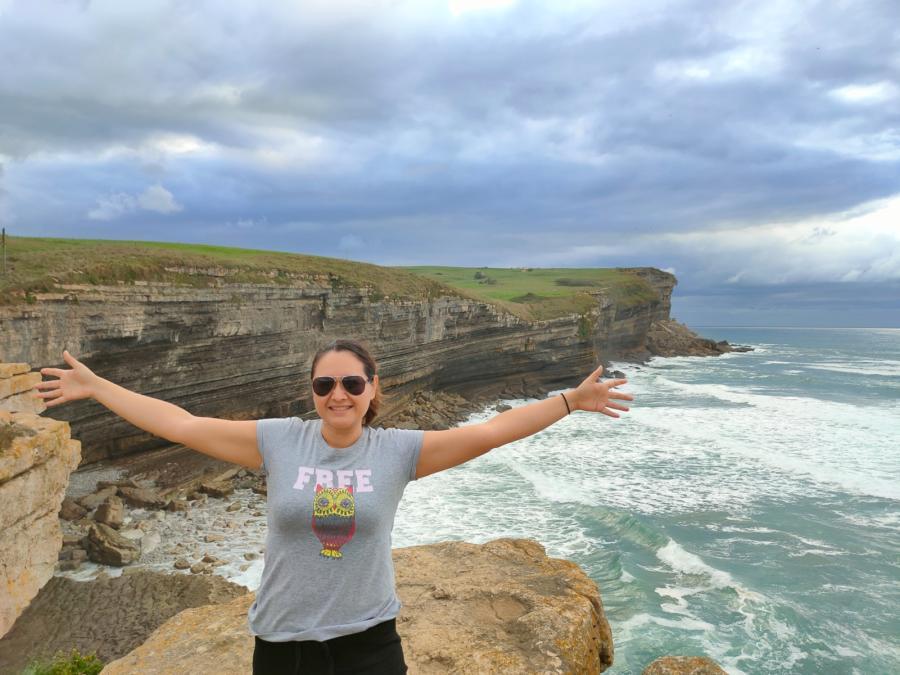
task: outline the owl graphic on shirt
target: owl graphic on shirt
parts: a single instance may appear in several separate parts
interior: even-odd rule
[[[323,547],[319,554],[328,559],[341,559],[343,555],[340,550],[343,545],[352,539],[356,528],[355,517],[355,502],[352,486],[336,488],[324,487],[317,483],[314,498],[314,506],[312,520],[312,528]]]

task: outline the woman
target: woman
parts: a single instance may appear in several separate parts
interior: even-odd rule
[[[267,473],[268,523],[264,572],[256,599],[249,611],[250,628],[255,637],[253,673],[406,673],[406,667],[394,620],[401,606],[396,594],[389,535],[397,507],[407,482],[462,464],[492,449],[536,433],[577,409],[617,417],[628,408],[614,400],[633,400],[631,395],[614,390],[626,379],[599,381],[601,366],[573,390],[501,413],[486,422],[439,432],[370,428],[381,398],[375,360],[359,342],[340,339],[323,348],[314,357],[311,370],[313,400],[320,419],[308,422],[295,418],[234,421],[197,417],[170,403],[134,393],[99,377],[64,350],[63,357],[71,369],[43,368],[42,374],[59,378],[36,385],[48,407],[89,396],[141,429],[217,458]]]

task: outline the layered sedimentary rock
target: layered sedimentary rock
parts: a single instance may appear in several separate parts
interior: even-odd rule
[[[544,321],[525,321],[488,303],[448,295],[414,300],[398,300],[375,296],[370,289],[341,285],[316,277],[294,281],[291,285],[229,284],[198,288],[146,282],[114,286],[65,285],[62,293],[36,294],[34,304],[0,306],[0,354],[43,366],[60,366],[65,347],[100,375],[126,387],[180,405],[195,414],[237,419],[300,414],[312,408],[307,380],[310,360],[316,348],[337,337],[364,338],[379,358],[382,380],[388,395],[386,414],[416,390],[430,390],[461,394],[469,398],[569,386],[594,367],[598,359],[647,354],[646,337],[652,323],[668,318],[675,277],[650,268],[631,271],[655,290],[646,302],[618,304],[598,290],[595,307],[586,313]],[[167,444],[135,428],[94,403],[81,401],[54,410],[54,416],[69,421],[85,449],[85,463]],[[198,275],[210,275],[210,270],[188,270]]]
[[[612,664],[612,639],[596,585],[574,563],[547,557],[542,546],[530,540],[500,539],[481,545],[455,541],[393,550],[399,595],[403,604],[397,623],[410,674],[453,673],[503,674],[548,673],[592,674],[601,672]],[[255,596],[249,594],[226,604],[186,610],[159,627],[141,647],[104,668],[104,674],[211,672],[224,674],[250,672],[254,638],[248,633],[246,613]]]
[[[31,391],[40,377],[40,373],[30,373],[27,363],[0,364],[0,636],[5,634],[19,615],[53,574],[62,541],[58,515],[70,474],[78,465],[81,458],[80,443],[71,439],[69,424],[40,416],[31,411],[42,408],[41,400],[31,397]]]

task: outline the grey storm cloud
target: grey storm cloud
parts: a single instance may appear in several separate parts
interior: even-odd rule
[[[561,3],[513,2],[498,8],[459,13],[450,2],[130,2],[0,2],[0,163],[6,166],[5,188],[18,226],[39,235],[98,236],[131,228],[159,239],[176,238],[358,257],[384,263],[531,264],[651,264],[676,267],[687,286],[763,283],[763,276],[742,267],[751,245],[714,237],[723,230],[745,231],[772,223],[810,221],[795,234],[823,247],[823,279],[894,279],[894,259],[861,252],[845,270],[833,264],[828,246],[846,211],[900,194],[900,6],[895,1],[710,3],[701,0]],[[782,237],[783,254],[774,255],[772,279],[803,283],[789,260],[796,239]],[[719,253],[692,253],[706,231],[724,247]],[[873,230],[867,250],[876,251],[882,233]],[[50,202],[33,199],[45,189],[58,197]]]

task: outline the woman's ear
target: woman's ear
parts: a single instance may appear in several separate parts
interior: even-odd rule
[[[378,391],[379,380],[379,376],[375,375],[373,378],[372,382],[374,390]]]

